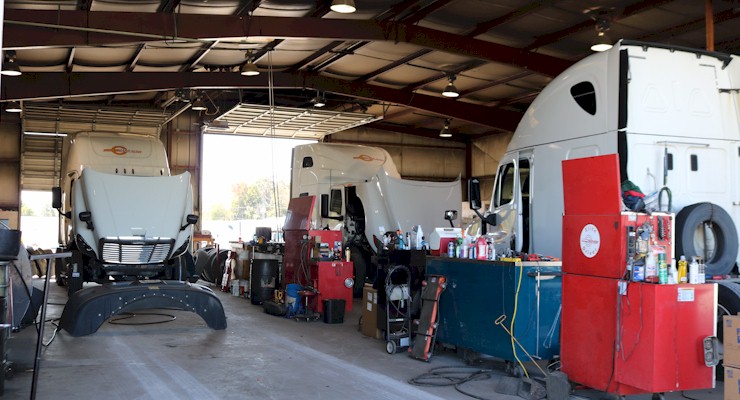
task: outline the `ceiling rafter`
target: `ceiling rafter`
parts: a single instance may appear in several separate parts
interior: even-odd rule
[[[193,70],[206,55],[214,48],[219,44],[219,40],[214,40],[209,44],[205,45],[189,60],[185,64],[180,67],[180,72]]]
[[[74,60],[76,49],[77,48],[73,47],[69,49],[69,50],[65,67],[65,71],[68,72],[72,72],[72,69],[74,64]]]
[[[395,19],[403,13],[418,6],[421,0],[405,0],[391,6],[390,8],[384,11],[375,17],[375,19],[381,21],[385,21]]]
[[[336,47],[343,43],[343,41],[333,41],[320,49],[316,51],[306,58],[302,60],[287,70],[290,72],[294,72],[302,69],[315,60],[320,57],[327,52],[332,50]]]
[[[486,32],[495,27],[518,18],[522,17],[546,6],[549,6],[558,0],[548,0],[531,3],[495,19],[479,23],[476,27],[462,36],[472,38]],[[430,49],[424,49],[419,51],[362,76],[356,79],[366,81],[392,69],[432,52]],[[464,97],[472,93],[492,87],[501,84],[494,81],[460,93],[460,97]],[[429,79],[415,83],[413,86],[419,87],[445,77],[439,75],[436,79],[430,80]],[[531,72],[525,72],[524,76],[531,74]],[[462,72],[462,70],[458,70],[456,73]]]
[[[558,40],[582,31],[591,29],[595,29],[595,22],[589,18],[584,14],[585,20],[580,23],[552,33],[540,36],[533,42],[524,48],[526,50],[531,50],[553,43]],[[649,0],[647,1],[638,1],[624,8],[622,12],[614,16],[612,20],[615,22],[657,7],[675,0]]]
[[[491,61],[514,65],[550,76],[555,76],[572,64],[569,60],[523,50],[517,48],[403,23],[382,23],[370,20],[352,20],[305,17],[298,18],[278,17],[250,17],[248,22],[237,16],[186,14],[177,15],[179,22],[176,29],[174,22],[163,13],[135,13],[62,11],[54,12],[7,9],[5,19],[5,48],[9,49],[26,47],[84,45],[170,39],[176,34],[181,38],[200,40],[249,36],[318,38],[366,41],[400,41],[451,53]],[[48,24],[48,27],[30,26],[26,23],[39,24]],[[127,32],[127,35],[119,35],[112,32]]]
[[[10,80],[2,80],[2,88],[6,100],[43,99],[142,92],[156,90],[173,90],[185,87],[204,89],[235,88],[266,88],[268,84],[265,74],[259,76],[246,78],[236,73],[157,72],[119,73],[101,73],[25,73],[16,79]],[[481,125],[513,131],[522,115],[518,112],[503,110],[472,104],[453,101],[443,98],[367,84],[363,82],[352,82],[304,72],[291,74],[278,72],[273,74],[273,83],[275,88],[313,88],[357,98],[383,101],[443,115]]]
[[[77,3],[77,9],[83,11],[89,11],[91,8],[93,0],[78,0]]]
[[[526,5],[494,19],[479,23],[471,30],[465,33],[464,36],[473,37],[480,35],[496,27],[506,23],[525,16],[545,7],[548,7],[558,0],[540,0]]]
[[[128,72],[132,72],[135,67],[143,51],[146,47],[146,43],[140,43],[134,53],[134,54],[130,60],[128,62],[125,71]]]
[[[161,0],[160,4],[157,10],[157,12],[166,13],[170,13],[174,12],[181,2],[181,0]]]
[[[430,129],[428,128],[410,127],[386,122],[380,121],[376,121],[365,125],[366,127],[380,130],[405,134],[414,136],[418,136],[428,138],[434,138],[439,139],[439,130]],[[467,136],[463,137],[463,135],[453,135],[452,137],[443,139],[446,141],[450,141],[462,143],[467,143]]]
[[[672,37],[677,34],[685,33],[687,31],[699,29],[703,28],[703,27],[706,22],[704,18],[701,18],[668,28],[663,30],[659,33],[647,35],[640,38],[639,40],[658,40]],[[713,14],[714,24],[718,24],[732,20],[736,18],[740,17],[740,8],[734,8]]]
[[[401,19],[401,21],[407,24],[414,24],[420,21],[432,13],[442,8],[454,0],[436,0],[428,5],[413,13]]]

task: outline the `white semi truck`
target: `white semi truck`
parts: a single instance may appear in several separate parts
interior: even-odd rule
[[[293,151],[291,197],[314,195],[320,200],[321,207],[313,210],[311,222],[314,229],[329,227],[343,230],[343,244],[350,249],[351,259],[355,263],[356,293],[361,293],[371,255],[378,251],[374,237],[381,241],[385,233],[398,231],[407,232],[420,225],[427,236],[438,227],[450,226],[451,215],[459,213],[462,203],[460,179],[448,182],[429,182],[402,179],[390,155],[385,149],[361,145],[315,143],[296,146]]]
[[[61,183],[53,191],[53,207],[60,211],[60,250],[73,253],[57,270],[57,283],[67,286],[70,297],[63,314],[61,326],[74,335],[91,333],[112,314],[137,306],[172,306],[197,312],[213,327],[226,326],[221,303],[206,287],[190,284],[187,264],[193,229],[199,218],[193,214],[193,198],[189,172],[171,177],[164,144],[155,137],[103,132],[81,132],[67,136],[63,147]],[[82,288],[84,282],[97,282],[105,287]]]
[[[620,160],[621,180],[635,183],[646,195],[647,207],[676,213],[675,255],[698,256],[705,260],[707,274],[722,275],[729,273],[738,264],[738,227],[740,223],[740,56],[624,40],[618,43],[609,51],[592,55],[578,62],[553,80],[539,95],[525,113],[498,167],[486,220],[493,227],[487,230],[497,239],[498,252],[510,250],[561,257],[563,194],[561,164],[563,160],[617,153]],[[740,285],[719,280],[719,314],[735,314],[740,311]],[[471,208],[480,208],[480,191],[473,184],[471,188]]]

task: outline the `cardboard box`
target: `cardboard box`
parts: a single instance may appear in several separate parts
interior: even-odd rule
[[[723,316],[723,342],[724,350],[723,363],[725,367],[730,366],[740,368],[740,315]]]
[[[725,366],[724,369],[724,400],[740,400],[740,368]]]
[[[361,331],[363,335],[378,338],[378,317],[377,290],[371,286],[373,285],[365,284],[363,291],[363,301],[362,318]]]

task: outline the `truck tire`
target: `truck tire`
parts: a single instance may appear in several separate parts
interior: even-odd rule
[[[712,275],[725,275],[729,273],[735,264],[738,252],[738,235],[737,230],[731,218],[723,208],[711,203],[698,203],[681,209],[676,218],[676,256],[685,255],[689,262],[693,256],[704,258],[704,254],[700,254],[695,245],[697,229],[708,224],[714,238],[714,253],[710,259],[705,260],[706,273]]]
[[[720,342],[723,343],[723,315],[737,315],[740,311],[740,285],[733,282],[729,282],[717,281],[718,287],[717,323],[717,336]],[[718,380],[723,380],[724,376],[724,371],[722,361],[718,366],[716,376]]]

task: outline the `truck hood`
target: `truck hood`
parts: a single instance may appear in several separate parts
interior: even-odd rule
[[[366,235],[370,244],[374,247],[373,235],[382,237],[381,230],[387,231],[400,229],[404,232],[410,232],[416,225],[421,225],[426,239],[436,227],[449,227],[449,222],[443,218],[446,210],[457,210],[459,216],[461,209],[461,192],[460,179],[449,182],[430,182],[399,179],[380,173],[377,177],[367,182],[358,193],[362,200],[366,211]]]
[[[159,176],[153,177],[129,176],[102,173],[88,168],[83,171],[75,186],[75,190],[72,219],[75,231],[100,256],[98,249],[101,239],[127,241],[136,240],[143,241],[174,241],[170,252],[186,243],[192,231],[191,227],[181,230],[182,226],[186,225],[186,216],[194,210],[190,182],[190,176],[188,172],[175,176]],[[84,211],[90,211],[93,229],[89,229],[88,224],[80,220],[79,214]]]

